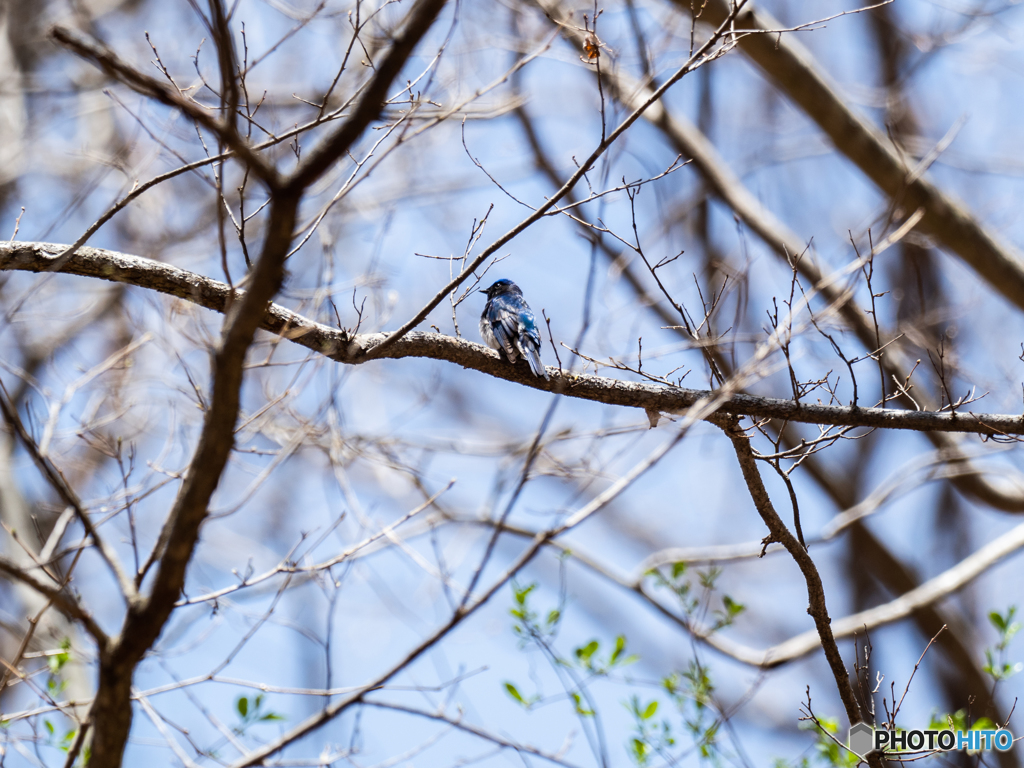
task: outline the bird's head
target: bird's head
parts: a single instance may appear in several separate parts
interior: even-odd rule
[[[489,299],[502,295],[513,293],[517,293],[521,295],[521,291],[515,283],[508,279],[499,279],[486,289],[478,292],[486,294]]]

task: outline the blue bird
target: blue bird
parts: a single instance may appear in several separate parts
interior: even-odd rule
[[[486,294],[488,299],[480,319],[480,332],[483,339],[492,348],[503,353],[513,364],[521,357],[528,363],[534,375],[547,379],[548,375],[540,358],[541,341],[534,314],[526,302],[520,289],[515,283],[507,279],[500,279],[481,292]]]

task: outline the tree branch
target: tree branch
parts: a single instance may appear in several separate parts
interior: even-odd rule
[[[775,510],[760,475],[754,453],[748,436],[739,425],[736,417],[723,417],[710,419],[724,431],[733,444],[748,490],[756,508],[769,531],[769,537],[764,539],[781,543],[793,558],[803,574],[806,583],[808,596],[808,612],[814,620],[816,628],[814,633],[823,649],[851,725],[862,720],[861,710],[853,691],[848,672],[844,664],[831,628],[831,619],[828,614],[823,586],[817,568],[806,550],[787,528]]]
[[[483,345],[436,333],[411,333],[381,355],[376,350],[389,335],[385,333],[354,334],[317,323],[276,304],[270,304],[258,322],[260,328],[344,364],[360,364],[379,356],[385,358],[421,357],[447,361],[499,378],[533,388],[602,403],[670,413],[681,412],[711,393],[706,391],[645,382],[632,382],[592,375],[563,375],[553,368],[547,368],[551,380],[538,379],[521,366],[510,365]],[[960,413],[835,406],[732,393],[719,408],[724,413],[815,424],[1004,436],[1024,434],[1024,417],[1005,414]],[[233,292],[227,284],[160,262],[107,250],[84,247],[59,268],[61,272],[104,279],[158,291],[218,312],[226,312]],[[65,246],[50,243],[0,243],[0,270],[47,272]],[[249,293],[237,289],[233,294],[239,301]]]
[[[87,535],[91,537],[101,557],[110,569],[117,581],[123,596],[129,605],[138,597],[134,583],[126,574],[115,552],[96,529],[77,495],[57,468],[49,459],[41,453],[37,444],[23,424],[17,413],[14,403],[9,401],[6,391],[0,383],[0,414],[20,440],[47,481],[67,506],[71,507],[82,525]]]
[[[48,585],[29,574],[16,564],[4,557],[0,557],[0,571],[35,590],[40,594],[53,601],[54,605],[66,615],[80,622],[95,640],[101,649],[107,645],[108,637],[89,612],[75,601],[68,598],[62,590]]]
[[[95,728],[92,758],[99,765],[119,765],[131,726],[131,682],[135,667],[156,640],[174,607],[185,580],[187,566],[197,542],[201,525],[207,516],[209,500],[216,489],[233,447],[246,354],[268,305],[279,289],[285,275],[283,266],[294,229],[299,196],[278,193],[271,204],[263,250],[251,274],[250,291],[235,294],[229,305],[225,296],[226,317],[222,336],[212,359],[212,392],[197,447],[166,522],[154,549],[159,564],[148,596],[129,605],[121,631],[100,656],[99,684],[90,715]]]
[[[740,37],[740,49],[761,68],[781,91],[789,96],[829,137],[837,149],[845,155],[888,196],[903,209],[911,211],[921,207],[926,211],[921,225],[946,248],[957,255],[1017,307],[1024,309],[1024,266],[1020,253],[988,231],[962,205],[903,163],[878,130],[844,103],[834,86],[809,51],[791,35],[755,34]],[[782,25],[767,13],[749,4],[734,20],[737,31],[755,30],[763,32],[780,29]],[[732,12],[728,0],[709,0],[701,5],[700,21],[716,26]],[[673,0],[680,10],[690,14],[692,6],[689,0]]]
[[[53,39],[78,55],[95,64],[109,75],[139,93],[171,107],[179,109],[202,126],[222,139],[240,161],[249,168],[271,189],[276,189],[280,184],[280,178],[276,170],[257,153],[248,144],[235,130],[217,120],[209,111],[197,103],[172,90],[155,78],[144,74],[120,59],[115,53],[100,42],[87,38],[74,30],[58,26],[49,33]]]

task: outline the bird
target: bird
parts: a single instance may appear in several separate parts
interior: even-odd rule
[[[514,364],[520,356],[526,361],[534,375],[548,379],[547,372],[540,358],[541,341],[534,314],[525,300],[521,289],[509,279],[499,279],[485,290],[479,291],[488,297],[480,319],[480,334],[489,347],[502,352]]]

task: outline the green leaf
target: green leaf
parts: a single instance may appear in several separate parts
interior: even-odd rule
[[[236,708],[241,717],[244,718],[247,716],[249,703],[247,697],[243,696],[236,701]]]
[[[261,721],[281,721],[286,719],[284,716],[273,712],[269,712],[258,719]]]
[[[626,639],[624,635],[620,635],[616,638],[615,647],[609,659],[609,665],[614,665],[625,649]]]
[[[53,725],[48,719],[44,721],[44,726],[49,734],[52,736],[55,730]]]
[[[698,573],[699,579],[702,586],[703,587],[710,590],[715,588],[715,584],[718,578],[722,574],[722,569],[717,567],[710,567],[707,571]]]
[[[657,711],[658,707],[658,700],[654,700],[649,703],[642,715],[642,718],[646,720],[652,718]]]
[[[517,603],[521,605],[524,605],[528,596],[536,587],[536,582],[523,588],[514,587],[514,596]]]
[[[723,598],[723,604],[730,617],[734,617],[737,616],[745,610],[745,605],[735,602],[730,596],[726,595]]]
[[[505,682],[504,686],[508,694],[516,701],[525,707],[527,703],[517,689],[515,685],[510,682]]]
[[[996,730],[996,725],[989,717],[981,717],[972,725],[970,730]]]
[[[589,661],[589,660],[599,648],[599,643],[597,640],[593,640],[584,646],[581,646],[575,649],[575,655],[580,661],[585,663]]]
[[[685,562],[678,562],[673,564],[672,569],[672,578],[677,579],[685,573],[687,566]]]
[[[555,624],[559,621],[561,615],[559,609],[552,609],[549,613],[547,619],[547,623],[550,627]]]
[[[1000,633],[1004,632],[1006,628],[1006,621],[1000,613],[993,611],[989,613],[988,617],[990,621]]]

